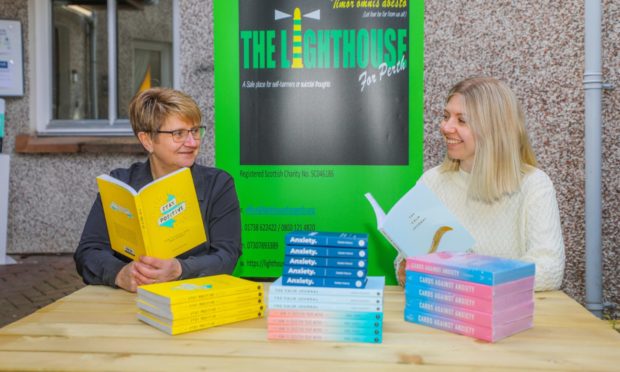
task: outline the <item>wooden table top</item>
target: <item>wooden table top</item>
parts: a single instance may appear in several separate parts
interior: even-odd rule
[[[232,370],[310,370],[324,372],[334,370],[432,370],[554,370],[620,371],[620,336],[608,323],[598,319],[562,292],[543,292],[535,294],[536,302],[534,328],[493,344],[403,321],[404,295],[400,287],[385,287],[383,344],[374,344],[267,340],[266,319],[257,319],[175,336],[170,336],[136,320],[135,294],[100,286],[88,286],[0,330],[0,370],[48,370],[79,371],[120,370],[143,371]]]

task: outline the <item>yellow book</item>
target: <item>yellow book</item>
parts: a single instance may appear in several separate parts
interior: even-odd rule
[[[246,290],[232,293],[231,295],[223,295],[204,298],[197,300],[172,304],[155,299],[153,295],[148,298],[143,298],[139,292],[136,301],[137,302],[144,302],[151,306],[159,308],[166,311],[175,311],[179,310],[183,311],[200,307],[208,307],[216,304],[233,303],[247,301],[264,300],[263,286],[258,283],[254,286],[248,286]],[[145,293],[144,291],[140,293]]]
[[[217,319],[225,319],[233,317],[242,316],[247,313],[262,314],[266,307],[262,304],[251,304],[249,305],[241,306],[231,309],[216,311],[206,314],[197,315],[179,319],[168,319],[144,310],[139,309],[137,314],[151,317],[152,318],[163,324],[171,326],[177,326],[190,325],[198,323],[202,323]]]
[[[150,183],[137,191],[125,183],[108,175],[97,176],[97,180],[112,249],[136,261],[143,255],[164,259],[175,257],[205,242],[206,236],[191,172],[188,168],[182,168]]]
[[[252,319],[263,317],[264,311],[263,306],[253,306],[225,312],[216,313],[206,316],[194,317],[179,321],[172,321],[145,311],[140,310],[137,315],[138,319],[169,334],[173,335],[212,327]]]
[[[182,303],[202,301],[209,299],[235,295],[255,291],[264,292],[263,284],[239,278],[225,274],[168,282],[145,285],[138,287],[138,298],[147,302],[160,304],[162,306],[168,306]]]
[[[264,302],[263,291],[256,291],[223,297],[215,297],[201,301],[192,302],[188,302],[170,306],[162,305],[157,302],[151,302],[138,298],[136,302],[139,309],[143,310],[167,319],[176,320],[204,315],[223,311],[227,311],[249,306],[264,306]]]

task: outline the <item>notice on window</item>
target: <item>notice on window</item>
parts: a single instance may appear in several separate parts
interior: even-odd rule
[[[23,80],[22,40],[21,33],[21,22],[14,20],[0,20],[0,97],[5,96],[22,96],[24,88]]]

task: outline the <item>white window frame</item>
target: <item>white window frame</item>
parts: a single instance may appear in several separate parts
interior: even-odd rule
[[[108,68],[108,118],[101,120],[52,120],[52,11],[51,0],[29,0],[28,6],[29,16],[29,35],[31,35],[29,44],[31,71],[30,75],[31,99],[30,110],[31,126],[38,134],[47,135],[74,135],[124,136],[133,134],[128,119],[117,119],[117,74],[116,15],[117,0],[107,0]],[[173,75],[173,87],[178,90],[181,85],[180,62],[180,21],[178,0],[172,0],[173,14],[172,26],[173,30],[172,51]]]

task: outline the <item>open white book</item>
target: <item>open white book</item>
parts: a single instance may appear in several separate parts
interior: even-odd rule
[[[415,186],[406,193],[392,208],[386,215],[383,210],[370,193],[365,193],[366,197],[372,206],[376,216],[378,229],[404,257],[421,255],[438,251],[450,251],[457,252],[469,250],[475,243],[474,239],[451,212],[436,196],[432,191],[419,181]]]

